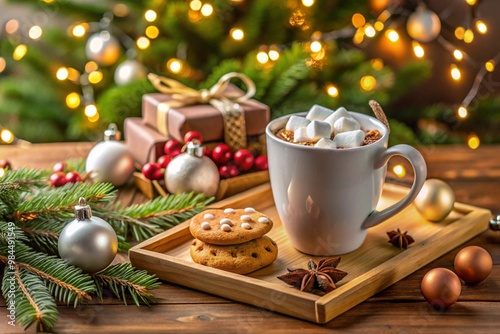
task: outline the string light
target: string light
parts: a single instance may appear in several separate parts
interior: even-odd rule
[[[268,53],[269,58],[273,61],[275,61],[279,59],[280,55],[279,51],[277,49],[273,49],[273,47]]]
[[[332,97],[338,97],[339,95],[339,91],[337,87],[335,85],[331,84],[329,85],[327,85],[326,90],[328,95]]]
[[[363,27],[366,23],[366,19],[365,18],[362,14],[358,13],[355,13],[352,17],[351,19],[352,23],[355,28],[359,28]]]
[[[154,22],[157,18],[157,13],[153,10],[147,10],[144,15],[146,21],[150,22]]]
[[[368,76],[363,76],[360,80],[360,85],[362,89],[366,91],[370,91],[374,89],[377,83],[375,77],[374,77],[370,75],[366,75]]]
[[[179,59],[173,58],[167,62],[167,69],[173,73],[177,74],[178,73],[182,70],[183,66],[182,62]]]
[[[457,113],[458,117],[464,119],[468,116],[468,109],[467,111],[466,107],[462,106],[458,108]]]
[[[454,50],[453,54],[455,58],[455,59],[459,61],[463,59],[463,54],[460,50],[456,49],[457,50]]]
[[[424,57],[425,53],[425,51],[423,47],[418,42],[414,41],[412,43],[413,50],[416,57],[420,58]]]
[[[467,143],[469,147],[469,148],[473,149],[477,149],[480,145],[480,140],[478,136],[476,134],[472,133],[473,134],[470,134],[468,138]]]
[[[88,81],[93,84],[96,84],[102,81],[103,77],[103,76],[102,72],[97,70],[98,71],[94,71],[88,74]]]
[[[263,51],[259,51],[261,52],[258,52],[256,57],[258,62],[262,64],[264,64],[268,62],[269,61],[269,57],[267,53]]]
[[[153,25],[146,27],[145,33],[148,38],[153,39],[157,38],[159,35],[159,29],[155,26],[151,26]]]
[[[386,36],[390,41],[394,43],[398,41],[399,40],[399,36],[398,32],[392,29],[388,29],[385,34],[386,34]]]
[[[18,20],[14,19],[12,19],[8,21],[5,26],[5,31],[9,34],[13,34],[17,31],[19,27],[19,23]]]
[[[0,133],[0,137],[3,142],[7,144],[9,144],[13,142],[15,138],[13,134],[10,130],[3,128]]]
[[[233,39],[239,41],[243,40],[244,36],[244,33],[242,29],[238,28],[233,28],[232,30],[231,28],[230,34]]]
[[[6,66],[6,63],[5,58],[1,57],[0,58],[0,73],[1,73],[5,70]]]
[[[194,11],[198,11],[200,10],[202,6],[202,2],[198,0],[194,0],[190,2],[190,8]]]
[[[84,110],[85,116],[87,116],[89,118],[94,117],[97,113],[97,108],[95,104],[88,104],[85,108],[85,112]]]
[[[68,68],[67,69],[68,73],[67,78],[68,79],[74,82],[78,82],[80,78],[80,73],[75,69],[70,67]]]
[[[460,80],[461,76],[461,72],[455,64],[452,64],[450,67],[450,71],[452,78],[456,81]]]
[[[353,42],[358,45],[362,43],[364,39],[364,35],[365,37],[363,30],[365,29],[357,29],[357,30],[354,36],[353,37]]]
[[[66,104],[69,108],[74,109],[80,106],[81,101],[80,96],[78,93],[74,92],[70,93],[66,96]]]
[[[146,37],[142,36],[138,38],[136,42],[137,47],[142,50],[147,49],[150,45],[150,40]]]
[[[376,35],[376,31],[373,26],[369,25],[366,25],[364,29],[364,33],[367,37],[371,38],[375,36]]]
[[[485,62],[485,69],[489,72],[493,72],[495,69],[495,64],[493,60],[492,60]]]
[[[89,73],[98,69],[98,65],[97,63],[93,61],[90,61],[86,63],[85,67],[85,71],[88,73]]]
[[[88,27],[89,27],[87,23],[81,23],[76,25],[72,28],[71,33],[74,37],[82,37],[86,34]]]
[[[488,29],[486,25],[483,21],[478,20],[476,23],[476,28],[480,34],[486,34]]]
[[[27,52],[27,46],[24,44],[19,44],[14,50],[13,55],[13,59],[17,61],[21,60],[26,54]]]
[[[67,79],[68,77],[68,69],[65,67],[61,67],[57,70],[56,75],[56,77],[57,79],[62,81]]]
[[[380,58],[374,58],[370,61],[372,68],[378,71],[379,71],[383,69],[384,64],[382,59]]]
[[[97,113],[93,116],[89,117],[87,117],[88,121],[94,123],[98,121],[100,116],[99,113]]]
[[[402,178],[406,176],[406,168],[405,170],[404,166],[398,164],[393,167],[393,171],[397,177]]]
[[[210,16],[213,12],[213,6],[210,4],[204,4],[201,8],[201,14],[206,17]]]
[[[128,15],[130,11],[129,7],[125,4],[119,3],[113,7],[113,14],[118,17],[124,17]]]
[[[31,39],[36,40],[40,39],[42,35],[43,32],[40,26],[36,25],[34,26],[32,26],[29,30],[28,35]]]
[[[322,47],[322,46],[321,42],[317,41],[313,41],[310,45],[310,48],[311,52],[317,52],[321,51]]]
[[[470,6],[474,6],[477,2],[477,0],[466,0],[466,1]]]
[[[464,39],[465,29],[465,28],[460,26],[456,28],[454,34],[455,32],[455,36],[458,40],[462,40]]]
[[[474,39],[474,34],[472,30],[468,29],[464,31],[464,34],[463,39],[465,43],[472,43],[472,42]]]
[[[384,23],[380,21],[376,21],[374,24],[374,27],[376,31],[382,31],[385,27]]]
[[[306,7],[311,7],[313,4],[314,6],[315,0],[302,0],[302,4]]]

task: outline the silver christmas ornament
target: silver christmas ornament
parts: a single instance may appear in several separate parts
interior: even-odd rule
[[[93,179],[99,182],[109,182],[118,187],[126,183],[132,174],[134,169],[134,161],[132,155],[127,147],[124,143],[118,141],[119,137],[119,133],[115,124],[111,124],[105,132],[105,136],[104,141],[97,144],[91,149],[87,157],[86,164],[86,172],[91,174]]]
[[[87,41],[86,46],[86,54],[87,58],[92,60],[103,66],[108,66],[113,64],[117,61],[121,54],[121,48],[120,44],[116,38],[111,35],[108,31],[104,30],[97,33],[92,34]]]
[[[144,65],[137,61],[132,59],[130,59],[123,62],[116,68],[114,76],[114,80],[117,85],[122,85],[127,84],[135,80],[142,79],[146,77],[147,71]]]
[[[113,260],[117,252],[118,246],[118,242],[116,234],[114,230],[107,222],[100,218],[92,216],[92,212],[90,206],[85,204],[85,198],[79,198],[79,205],[75,206],[75,220],[66,225],[59,236],[58,245],[58,251],[61,258],[65,260],[70,264],[81,268],[84,272],[91,273],[97,272],[107,267]]]
[[[425,43],[429,42],[433,40],[440,34],[441,28],[441,23],[438,15],[424,6],[419,6],[414,13],[413,13],[408,17],[407,26],[408,35],[419,42]]]
[[[179,155],[170,162],[165,173],[165,179],[167,190],[171,193],[175,194],[189,192],[202,193],[210,197],[215,195],[218,189],[220,178],[218,169],[214,162],[204,155],[204,149],[197,140],[187,143],[186,152]]]
[[[443,181],[438,179],[427,179],[425,182],[420,192],[414,200],[414,205],[421,215],[428,220],[435,222],[443,220],[453,209],[455,201],[455,196],[451,187]]]
[[[490,229],[494,231],[500,231],[500,215],[498,215],[491,218],[489,225]]]

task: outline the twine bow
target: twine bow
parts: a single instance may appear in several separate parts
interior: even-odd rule
[[[172,100],[160,103],[157,108],[157,122],[158,128],[163,134],[168,135],[168,111],[172,108],[177,108],[191,105],[202,104],[210,104],[220,111],[224,120],[224,133],[225,141],[234,149],[246,147],[246,130],[244,114],[242,109],[238,103],[246,101],[255,95],[256,89],[254,82],[244,74],[232,72],[224,75],[211,88],[198,90],[189,87],[175,80],[166,77],[162,77],[152,73],[148,74],[148,78],[156,89],[160,92],[171,96]],[[232,78],[240,78],[246,86],[247,92],[232,92],[230,93],[225,91]]]

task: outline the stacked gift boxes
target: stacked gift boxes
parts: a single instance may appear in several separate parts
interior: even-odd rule
[[[208,148],[225,141],[224,134],[224,120],[221,112],[209,103],[196,104],[179,107],[170,107],[165,110],[165,105],[174,100],[170,94],[152,93],[143,96],[142,109],[142,118],[126,118],[124,125],[125,143],[130,149],[138,168],[149,162],[156,162],[159,157],[164,154],[163,147],[167,140],[174,139],[183,142],[184,135],[190,131],[198,131],[203,137],[204,143]],[[265,149],[264,134],[266,126],[270,118],[269,107],[253,99],[238,103],[244,112],[245,126],[248,145],[256,154],[262,154]],[[220,191],[216,197],[221,198],[268,181],[268,176],[267,172],[256,172],[221,181]],[[138,173],[135,174],[138,187],[149,197],[166,194],[161,182],[151,182]],[[225,91],[232,92],[242,92],[238,88],[229,84]]]

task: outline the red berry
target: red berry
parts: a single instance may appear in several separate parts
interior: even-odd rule
[[[169,155],[163,155],[157,159],[157,163],[160,164],[161,168],[167,168],[168,165],[172,159],[173,158]]]
[[[65,176],[67,182],[75,183],[78,182],[82,181],[82,179],[79,173],[74,171],[70,172],[68,172]]]
[[[268,161],[267,156],[259,156],[255,158],[255,169],[259,171],[268,170]]]
[[[166,142],[164,146],[164,152],[165,154],[173,156],[172,153],[173,152],[177,150],[179,151],[181,150],[183,145],[178,141],[174,139],[171,139]]]
[[[64,162],[59,162],[55,164],[54,164],[53,168],[53,172],[64,172],[65,168],[66,167]]]
[[[226,165],[222,165],[219,169],[219,173],[220,175],[223,179],[230,178],[237,176],[240,174],[239,170],[237,166],[233,164],[230,164]]]
[[[232,151],[230,147],[228,145],[224,144],[218,144],[212,151],[212,160],[218,164],[224,164],[230,161],[232,157]]]
[[[181,154],[183,152],[179,149],[177,150],[173,150],[175,151],[171,152],[170,156],[173,158]]]
[[[210,158],[211,160],[212,158],[212,150],[210,148],[206,147],[204,149],[204,155]]]
[[[156,163],[146,163],[142,168],[142,173],[147,179],[152,180],[156,180],[161,179],[160,175],[162,175],[161,171],[161,167],[160,164]]]
[[[55,172],[51,174],[49,178],[49,184],[55,187],[60,187],[66,184],[67,182],[66,175],[62,172]]]
[[[254,160],[255,160],[253,155],[249,150],[245,149],[238,149],[234,154],[234,158],[233,156],[234,161],[238,164],[240,168],[244,171],[250,170],[253,166],[254,164]]]
[[[187,144],[187,143],[192,141],[195,139],[197,139],[201,145],[202,141],[203,143],[203,139],[201,133],[197,131],[188,131],[184,136],[184,143]]]
[[[10,163],[9,161],[4,159],[0,159],[0,168],[4,169],[6,168],[10,169],[12,168]]]

